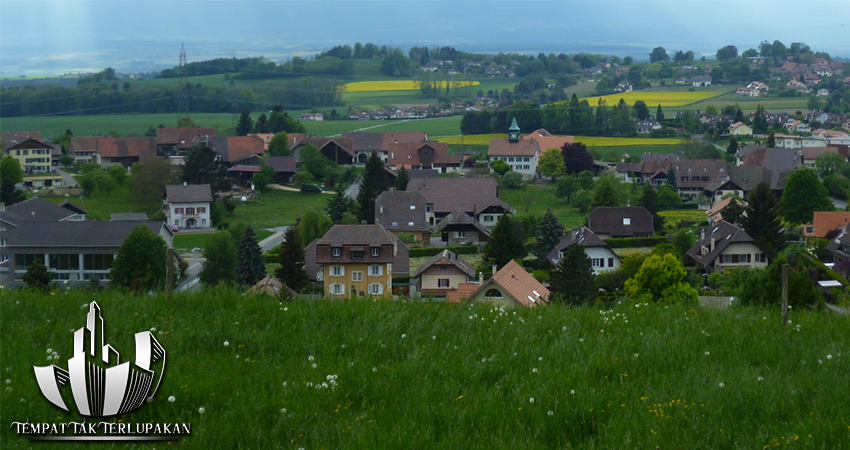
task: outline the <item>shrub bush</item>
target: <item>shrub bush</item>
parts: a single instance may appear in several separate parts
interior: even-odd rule
[[[456,247],[440,247],[418,248],[414,248],[410,249],[409,256],[412,257],[416,257],[433,256],[445,250],[451,251],[458,255],[467,254],[474,254],[478,253],[478,246],[460,246]]]

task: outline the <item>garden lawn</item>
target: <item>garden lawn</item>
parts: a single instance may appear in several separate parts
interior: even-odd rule
[[[84,422],[72,405],[70,414],[51,405],[40,393],[31,367],[55,364],[65,368],[73,352],[73,331],[84,326],[90,301],[98,301],[106,325],[104,339],[118,351],[122,362],[131,359],[135,332],[151,330],[167,354],[166,373],[154,398],[139,409],[115,419],[127,424],[188,423],[192,432],[169,445],[194,449],[264,448],[347,449],[444,448],[477,449],[684,449],[845,448],[850,439],[850,409],[846,389],[850,382],[850,317],[792,309],[789,326],[782,327],[778,305],[770,309],[737,308],[722,310],[659,304],[574,307],[559,306],[504,310],[485,304],[449,305],[431,302],[274,300],[219,288],[202,292],[136,296],[119,293],[58,292],[52,295],[11,292],[0,297],[3,381],[0,397],[3,424]],[[0,448],[56,449],[55,442],[30,441],[5,425],[0,432]],[[98,448],[127,448],[124,442],[101,442]]]
[[[586,222],[586,216],[573,207],[568,205],[567,201],[556,196],[556,187],[550,184],[540,185],[535,184],[513,189],[499,187],[499,198],[514,207],[518,216],[525,215],[534,215],[541,219],[547,208],[551,208],[553,213],[566,228],[572,228]]]
[[[82,206],[87,212],[87,220],[109,220],[109,216],[114,213],[141,212],[151,215],[161,211],[162,205],[160,202],[151,205],[147,205],[136,203],[132,198],[130,194],[130,189],[126,180],[123,185],[119,186],[108,194],[98,188],[91,196],[75,197],[42,197],[43,199],[57,204],[67,200]]]
[[[301,217],[305,212],[311,209],[321,213],[332,196],[323,194],[295,192],[280,190],[269,190],[269,192],[257,194],[259,199],[238,203],[232,216],[226,217],[224,221],[231,224],[239,222],[243,222],[257,229],[278,226],[294,225],[297,218]]]

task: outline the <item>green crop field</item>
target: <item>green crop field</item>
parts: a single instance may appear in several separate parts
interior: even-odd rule
[[[205,449],[248,448],[303,448],[390,449],[394,448],[531,449],[684,449],[845,448],[850,439],[850,410],[845,389],[850,383],[850,317],[793,309],[788,327],[782,327],[778,309],[735,308],[724,310],[661,304],[572,307],[557,305],[527,309],[502,310],[487,304],[450,305],[428,302],[298,300],[282,303],[221,288],[192,294],[137,296],[113,292],[7,293],[0,297],[2,346],[1,448],[56,448],[56,442],[32,442],[16,434],[11,422],[54,423],[83,422],[83,416],[54,408],[39,392],[32,366],[62,365],[73,355],[73,331],[84,326],[90,302],[98,301],[106,325],[104,340],[120,352],[121,363],[132,358],[133,333],[150,330],[168,354],[165,375],[154,398],[139,409],[115,418],[122,423],[190,423],[192,433],[164,446]],[[101,448],[126,448],[126,442],[102,442]]]
[[[461,116],[406,120],[384,120],[360,121],[352,120],[312,122],[303,122],[309,133],[320,136],[336,136],[346,131],[367,131],[371,132],[408,131],[423,131],[427,133],[430,139],[442,136],[455,136],[460,134],[459,125],[460,127]]]
[[[152,126],[157,127],[160,123],[169,126],[176,126],[177,118],[176,113],[162,113],[160,114],[116,114],[94,115],[56,116],[24,117],[3,118],[0,127],[3,132],[14,131],[41,130],[43,138],[48,139],[64,133],[66,129],[70,129],[77,136],[84,136],[105,135],[112,129],[123,135],[142,135]],[[214,127],[221,130],[226,130],[233,127],[233,115],[222,113],[192,113],[190,116],[198,126],[209,127]]]

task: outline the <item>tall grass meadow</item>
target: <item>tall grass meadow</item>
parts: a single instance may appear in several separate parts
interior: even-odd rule
[[[850,317],[823,312],[791,310],[787,327],[781,326],[779,310],[733,308],[722,310],[659,304],[501,309],[488,304],[380,301],[281,300],[246,296],[224,288],[191,294],[136,296],[117,293],[54,292],[46,295],[27,292],[4,292],[0,298],[2,345],[0,349],[1,448],[54,448],[71,444],[31,442],[8,427],[13,421],[54,422],[81,421],[81,416],[54,408],[40,393],[31,366],[57,364],[64,367],[72,352],[72,331],[83,326],[90,301],[98,301],[105,321],[105,340],[121,352],[121,361],[133,360],[133,333],[150,329],[167,351],[165,377],[153,401],[115,420],[132,423],[191,423],[192,434],[168,443],[134,443],[131,448],[298,449],[482,448],[683,449],[846,448],[850,442]],[[127,447],[120,443],[102,443],[102,447]]]

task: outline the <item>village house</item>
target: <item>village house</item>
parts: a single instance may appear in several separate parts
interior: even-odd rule
[[[463,284],[471,284],[476,282],[476,270],[471,264],[460,258],[454,252],[443,250],[419,267],[412,277],[416,287],[416,291],[423,297],[446,298],[457,292],[459,287]]]
[[[51,173],[53,169],[52,166],[52,158],[53,146],[32,138],[28,138],[9,147],[5,147],[6,154],[11,156],[17,160],[24,174],[32,174]]]
[[[181,128],[170,127],[166,128],[157,128],[156,145],[157,156],[171,156],[184,154],[187,150],[191,149],[198,138],[208,137],[212,137],[216,136],[216,129],[212,127],[203,127]]]
[[[73,158],[75,164],[81,164],[93,162],[96,162],[97,141],[101,136],[82,136],[80,137],[71,137],[67,151],[69,155]]]
[[[752,128],[742,122],[736,122],[735,124],[731,125],[729,130],[729,134],[735,136],[752,136],[753,132]]]
[[[323,114],[321,113],[304,113],[300,115],[300,120],[317,121],[323,121]]]
[[[768,266],[768,257],[764,250],[755,243],[754,239],[741,229],[725,221],[721,221],[708,228],[701,229],[696,243],[685,254],[695,261],[699,267],[704,269],[709,273],[722,271],[731,268],[763,268]]]
[[[335,225],[321,238],[314,242],[307,250],[315,255],[315,264],[321,267],[316,279],[323,282],[325,295],[329,297],[344,298],[365,297],[380,298],[392,296],[392,277],[397,276],[409,276],[409,248],[398,238],[380,225]]]
[[[164,213],[169,226],[186,229],[209,228],[213,226],[210,218],[212,197],[212,192],[209,184],[191,185],[185,183],[181,185],[165,185]]]
[[[390,143],[387,148],[389,157],[387,163],[392,170],[398,170],[403,167],[408,170],[429,169],[436,169],[441,173],[456,173],[460,171],[462,161],[460,155],[449,155],[448,144],[431,141],[427,141],[422,143]]]
[[[637,134],[650,134],[654,130],[661,130],[662,128],[661,124],[655,120],[648,120],[640,121],[640,120],[635,122],[635,128]]]
[[[696,76],[691,79],[693,87],[706,87],[712,85],[712,76]]]
[[[675,161],[683,159],[683,155],[676,153],[645,153],[641,155],[641,162],[637,163],[620,163],[616,165],[616,175],[625,183],[629,183],[636,182],[642,184],[649,183],[655,186],[660,186],[666,183],[667,172],[671,168]]]
[[[850,222],[850,212],[844,211],[815,211],[813,215],[813,220],[812,224],[808,224],[803,226],[804,235],[822,239],[827,239],[834,238],[844,230]]]
[[[500,270],[496,271],[490,279],[485,282],[469,297],[469,301],[482,301],[491,303],[497,306],[513,307],[522,306],[529,308],[548,305],[549,301],[550,291],[533,277],[515,261],[511,260]]]
[[[396,236],[411,235],[416,243],[429,244],[431,232],[426,219],[426,202],[424,196],[417,192],[411,192],[392,190],[387,190],[378,195],[375,201],[375,225],[381,225]]]
[[[266,156],[264,163],[273,169],[274,173],[274,178],[272,182],[283,185],[284,184],[291,184],[297,170],[296,167],[296,158],[293,156]]]
[[[710,185],[714,180],[728,176],[726,161],[717,159],[719,160],[683,160],[674,162],[674,167],[677,180],[678,193],[685,200],[695,199],[704,192],[706,187]]]
[[[373,151],[377,152],[384,163],[388,163],[390,144],[418,144],[425,143],[428,139],[427,134],[423,132],[389,132],[381,133],[359,132],[344,132],[342,137],[351,138],[351,150],[357,165],[364,164]]]
[[[435,224],[454,211],[461,211],[472,217],[487,228],[493,228],[502,214],[514,214],[516,210],[498,198],[498,186],[495,179],[489,177],[475,178],[411,178],[407,188],[407,192],[421,192],[426,201],[426,218],[431,226]]]
[[[156,142],[156,138],[150,137],[129,137],[127,138],[98,138],[96,145],[95,162],[106,168],[117,165],[119,165],[125,168],[130,168],[133,164],[146,161],[157,157]]]
[[[654,231],[652,215],[643,207],[597,207],[588,215],[588,227],[599,239],[620,238],[628,237],[629,238],[648,237],[652,235]]]
[[[354,141],[349,137],[343,136],[334,138],[312,137],[301,139],[298,143],[291,147],[292,155],[296,157],[296,161],[302,161],[300,150],[308,145],[312,145],[318,149],[325,158],[339,165],[351,165],[356,163],[354,148]]]
[[[539,145],[536,140],[532,139],[524,140],[520,139],[520,129],[514,117],[507,138],[491,140],[488,150],[488,159],[490,163],[499,160],[505,161],[511,168],[511,170],[519,173],[526,179],[531,179],[536,177],[537,173],[537,163],[541,150]]]
[[[589,229],[582,226],[567,231],[565,239],[555,246],[551,252],[546,257],[554,266],[558,265],[563,257],[563,254],[570,245],[581,245],[584,249],[585,253],[591,261],[592,266],[595,276],[605,271],[615,270],[620,267],[620,259],[610,248],[605,242]]]
[[[434,233],[441,235],[441,241],[446,243],[449,247],[472,245],[476,245],[487,241],[491,235],[490,230],[485,227],[475,219],[469,215],[461,211],[455,211],[442,218],[434,228]]]

